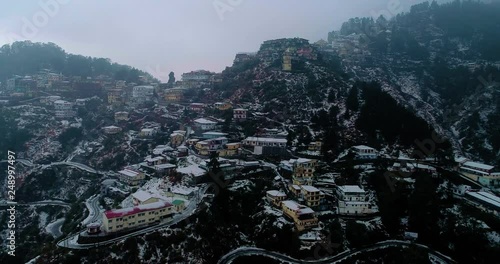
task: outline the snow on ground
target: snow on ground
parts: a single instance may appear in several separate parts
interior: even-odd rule
[[[236,180],[228,189],[232,191],[240,190],[243,189],[246,191],[250,191],[250,186],[253,186],[254,184],[252,181],[248,180]]]
[[[319,232],[315,231],[310,231],[308,232],[303,234],[299,236],[300,241],[301,240],[310,241],[321,241],[321,236]]]
[[[65,218],[60,218],[53,222],[52,222],[45,227],[45,231],[51,235],[55,238],[57,238],[61,236],[62,234],[61,228],[65,220]]]
[[[48,213],[42,211],[39,215],[39,225],[38,223],[39,228],[43,228],[47,225]]]
[[[280,211],[268,205],[264,205],[265,211],[264,209],[264,213],[271,215],[278,216],[278,217],[283,215],[284,214]]]
[[[497,245],[500,244],[500,234],[495,231],[491,231],[493,232],[489,232],[488,231],[487,236],[490,241],[491,242],[497,244]]]

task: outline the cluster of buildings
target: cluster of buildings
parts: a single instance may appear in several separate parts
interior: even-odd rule
[[[466,158],[460,157],[455,160],[456,162],[457,170],[463,175],[468,178],[481,184],[482,185],[490,187],[500,187],[500,172],[494,170],[495,168],[494,166],[472,161]]]

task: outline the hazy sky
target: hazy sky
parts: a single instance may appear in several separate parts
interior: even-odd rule
[[[199,69],[205,69],[218,72],[231,65],[235,54],[242,51],[257,51],[264,40],[288,37],[300,37],[308,39],[313,42],[326,37],[329,31],[339,29],[342,23],[352,17],[373,16],[380,14],[393,15],[399,11],[407,11],[411,5],[423,1],[419,0],[172,0],[54,0],[25,1],[0,0],[0,45],[14,41],[27,39],[36,42],[54,42],[68,52],[89,56],[110,58],[114,62],[127,64],[146,71],[163,80],[168,79],[168,72],[174,71],[178,80],[182,72]]]

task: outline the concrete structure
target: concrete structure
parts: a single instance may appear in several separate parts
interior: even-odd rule
[[[356,155],[356,159],[375,159],[379,156],[378,155],[377,151],[373,148],[363,145],[359,145],[357,146],[353,146],[352,149],[355,153]]]
[[[174,132],[170,136],[170,143],[172,147],[176,147],[182,144],[184,140],[184,136],[183,134]]]
[[[152,100],[154,93],[154,87],[149,85],[144,85],[140,86],[134,86],[132,90],[132,97],[133,103],[140,104]]]
[[[367,201],[366,192],[358,186],[354,185],[346,185],[344,186],[337,186],[338,209],[338,213],[344,215],[364,215],[368,214],[375,213],[370,202]]]
[[[198,112],[198,113],[203,111],[205,108],[206,107],[205,104],[201,103],[191,103],[188,108],[191,111]]]
[[[129,208],[118,209],[106,211],[103,215],[103,228],[106,233],[110,233],[122,231],[129,229],[133,229],[152,224],[171,217],[174,213],[174,208],[172,204],[164,201],[159,201],[151,203],[145,204]]]
[[[310,208],[299,204],[294,201],[289,200],[281,201],[283,213],[288,216],[293,220],[298,231],[302,231],[309,228],[316,227],[318,224],[318,220],[315,215],[315,212]]]
[[[118,172],[120,181],[127,184],[131,186],[136,186],[140,184],[145,178],[145,174],[142,172],[130,168],[126,168]]]
[[[201,155],[208,156],[211,152],[216,151],[221,149],[228,143],[228,139],[224,137],[219,137],[221,138],[209,139],[211,140],[198,141],[195,146],[196,149],[199,155]]]
[[[126,121],[130,120],[129,119],[129,115],[128,112],[121,111],[123,112],[117,112],[114,114],[114,118],[115,122]]]
[[[471,161],[464,161],[459,167],[459,172],[465,176],[483,185],[491,187],[496,187],[500,186],[500,172],[494,172],[494,166],[489,165]]]
[[[307,185],[302,185],[301,188],[301,195],[304,200],[309,207],[316,207],[320,205],[322,199],[324,199],[324,194],[320,190],[313,186]]]
[[[292,69],[292,57],[290,51],[290,49],[287,49],[283,55],[282,70],[285,71],[291,71]]]
[[[206,131],[210,130],[214,130],[216,128],[217,122],[203,118],[199,118],[199,119],[194,120],[194,126],[199,129]]]
[[[227,102],[218,102],[214,104],[214,107],[217,109],[222,111],[227,110],[231,108],[232,108],[232,107],[231,103]]]
[[[73,109],[73,104],[69,102],[62,100],[56,100],[55,102],[54,100],[55,117],[58,118],[62,119],[65,118],[71,118],[75,116],[77,114],[76,113]]]
[[[145,128],[141,130],[139,134],[140,137],[152,137],[157,134],[157,129],[153,128]]]
[[[237,121],[243,120],[247,119],[247,110],[242,108],[238,108],[233,110],[233,119],[235,119]]]
[[[105,134],[110,135],[116,134],[122,131],[123,130],[119,127],[115,126],[107,126],[102,128]]]
[[[287,197],[285,193],[275,190],[271,190],[266,192],[266,196],[267,200],[277,207],[281,207],[281,202],[285,200]]]

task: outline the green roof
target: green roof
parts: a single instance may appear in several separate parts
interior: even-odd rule
[[[179,205],[184,204],[184,201],[180,200],[175,200],[171,203],[174,205]]]

